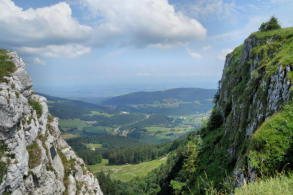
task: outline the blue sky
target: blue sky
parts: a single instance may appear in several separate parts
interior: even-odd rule
[[[283,27],[293,26],[293,0],[287,0],[183,0],[67,0],[63,1],[55,0],[0,0],[0,47],[17,51],[27,64],[27,69],[33,80],[34,88],[41,92],[59,96],[110,96],[137,90],[153,90],[177,87],[188,87],[217,88],[217,83],[221,76],[226,54],[243,42],[250,33],[256,31],[262,22],[267,21],[272,16],[277,17]]]

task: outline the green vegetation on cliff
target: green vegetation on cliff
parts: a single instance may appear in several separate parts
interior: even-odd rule
[[[255,183],[246,184],[240,188],[236,188],[235,191],[235,195],[283,195],[287,195],[292,194],[293,190],[293,176],[291,173],[289,176],[283,175],[276,175],[278,176],[272,178],[260,179],[254,182]]]
[[[4,82],[5,81],[4,76],[8,76],[16,70],[15,64],[11,61],[9,56],[7,55],[7,51],[5,50],[0,49],[0,82]]]

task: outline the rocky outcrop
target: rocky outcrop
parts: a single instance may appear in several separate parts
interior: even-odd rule
[[[231,159],[234,159],[235,165],[234,172],[238,182],[238,186],[242,185],[244,180],[254,180],[255,176],[254,171],[250,168],[248,160],[241,159],[246,151],[248,141],[261,124],[271,116],[279,111],[284,104],[288,103],[291,99],[291,92],[292,82],[288,76],[293,69],[292,64],[288,63],[288,59],[285,64],[280,60],[283,58],[282,53],[288,41],[287,36],[281,37],[283,35],[277,33],[266,37],[264,34],[257,32],[248,37],[244,43],[227,56],[221,81],[220,82],[218,94],[216,96],[216,104],[215,109],[219,110],[223,118],[223,125],[225,129],[225,136],[229,138],[229,148],[225,148],[229,154]],[[244,174],[243,170],[247,171]]]
[[[48,111],[48,107],[45,98],[36,94],[32,90],[32,82],[25,70],[25,65],[15,52],[10,52],[9,55],[16,66],[16,70],[11,76],[5,77],[5,82],[0,83],[0,134],[1,146],[0,173],[0,193],[9,192],[14,195],[33,194],[102,194],[97,179],[87,169],[82,159],[79,158],[65,141],[60,136],[60,132],[58,128],[58,119],[50,115]]]

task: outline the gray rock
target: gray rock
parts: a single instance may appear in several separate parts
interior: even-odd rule
[[[78,158],[74,152],[66,142],[61,138],[58,126],[58,119],[54,117],[53,121],[48,121],[48,117],[49,113],[46,98],[32,93],[32,82],[25,70],[25,65],[15,52],[10,52],[9,54],[18,69],[10,76],[6,78],[8,82],[0,83],[0,120],[0,140],[7,145],[7,150],[0,160],[6,164],[7,170],[0,187],[0,195],[5,191],[15,195],[32,194],[41,195],[62,194],[66,191],[73,195],[77,192],[87,194],[102,194],[97,180],[92,173],[88,171],[82,159]],[[41,151],[34,161],[40,163],[31,168],[29,158],[30,158],[27,147],[33,143],[37,143],[37,148]],[[40,104],[42,108],[42,114],[38,117],[36,112],[28,103],[30,99],[34,100]],[[74,166],[69,177],[65,178],[65,171],[69,168],[64,166],[64,160],[74,160]],[[69,183],[63,183],[67,178]],[[36,154],[37,149],[32,152]],[[52,155],[53,151],[54,157]]]

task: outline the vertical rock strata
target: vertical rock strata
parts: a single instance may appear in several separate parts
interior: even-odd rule
[[[230,157],[235,163],[235,173],[238,177],[240,182],[239,187],[244,178],[243,168],[249,171],[246,174],[247,180],[254,180],[254,174],[249,167],[249,162],[243,163],[243,155],[246,151],[248,141],[251,137],[264,121],[281,109],[283,105],[289,103],[292,98],[292,81],[289,77],[293,70],[292,55],[288,46],[292,41],[292,29],[283,29],[281,30],[264,33],[258,32],[253,34],[245,40],[244,44],[238,47],[231,53],[227,55],[222,78],[219,84],[219,90],[216,96],[216,104],[215,108],[220,112],[223,118],[223,125],[225,129],[225,136],[228,140],[229,146],[226,150]],[[246,164],[247,167],[242,167]]]
[[[58,126],[58,119],[50,115],[48,111],[48,107],[45,98],[36,94],[32,90],[32,82],[25,70],[25,65],[15,52],[8,53],[16,67],[16,71],[9,76],[5,77],[5,82],[0,83],[0,139],[1,143],[0,158],[0,193],[9,192],[14,195],[33,194],[102,194],[97,180],[92,173],[88,171],[82,159],[77,156],[66,142],[61,138]]]

